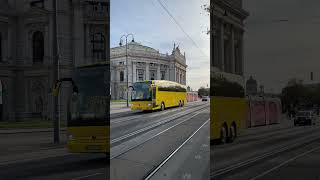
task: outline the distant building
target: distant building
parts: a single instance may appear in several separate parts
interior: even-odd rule
[[[247,80],[246,85],[246,94],[249,95],[256,95],[258,92],[258,85],[256,80],[252,78],[254,77],[250,76],[251,77]]]
[[[150,47],[148,47],[136,42],[129,42],[128,45],[128,81],[130,86],[135,82],[139,81],[154,80],[168,80],[180,83],[181,84],[186,85],[186,70],[187,66],[185,53],[182,54],[179,47],[174,44],[171,54],[163,54],[156,50]],[[126,45],[115,47],[110,50],[111,55],[110,59],[111,63],[111,99],[127,99],[127,74],[126,67],[127,69],[126,60]]]

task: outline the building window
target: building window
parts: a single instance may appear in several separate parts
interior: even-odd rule
[[[180,83],[182,84],[183,83],[182,74],[180,74]]]
[[[44,0],[34,0],[36,1],[31,1],[30,4],[31,8],[32,7],[44,8]]]
[[[92,56],[97,60],[106,60],[106,49],[105,38],[103,34],[101,33],[95,33],[95,34],[91,36],[91,42],[92,52]]]
[[[150,80],[155,80],[156,78],[156,71],[152,70],[150,72]]]
[[[137,72],[137,77],[138,81],[143,81],[144,79],[144,70],[140,69],[138,69]]]
[[[120,82],[123,82],[124,80],[124,72],[122,71],[120,71]]]
[[[179,75],[180,74],[176,73],[176,82],[179,82]]]
[[[33,62],[35,63],[39,63],[43,62],[44,54],[44,40],[43,33],[39,31],[38,31],[33,34],[32,42],[33,54]]]
[[[161,80],[165,80],[165,71],[161,71]]]

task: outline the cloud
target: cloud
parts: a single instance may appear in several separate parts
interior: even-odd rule
[[[311,71],[317,72],[320,64],[319,57],[319,48],[320,36],[318,35],[320,31],[320,13],[318,9],[320,6],[320,2],[315,0],[304,1],[300,0],[281,0],[283,1],[273,0],[266,1],[258,0],[249,0],[244,2],[244,7],[250,14],[246,22],[245,45],[245,68],[246,76],[254,75],[261,84],[264,84],[267,89],[274,89],[274,91],[279,92],[289,79],[295,77],[307,80]]]
[[[186,32],[189,34],[199,47],[197,49],[193,44],[166,13],[156,0],[137,0],[133,1],[123,0],[111,0],[111,47],[118,46],[120,36],[125,33],[134,33],[136,41],[159,50],[163,53],[171,53],[174,42],[180,45],[181,52],[186,52],[187,62],[188,67],[187,72],[187,79],[188,85],[195,89],[209,83],[209,73],[210,41],[209,37],[205,32],[209,26],[209,16],[205,15],[205,11],[201,7],[201,5],[208,4],[210,0],[189,0],[186,4],[186,0],[174,0],[176,1],[161,0],[166,7],[173,15]]]

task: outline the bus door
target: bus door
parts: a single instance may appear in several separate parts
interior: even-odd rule
[[[156,107],[156,86],[153,84],[151,84],[151,88],[152,100],[152,107]]]

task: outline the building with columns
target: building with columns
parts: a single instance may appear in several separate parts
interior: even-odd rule
[[[130,87],[133,83],[138,81],[153,80],[168,80],[177,82],[181,84],[186,84],[186,70],[187,69],[185,52],[183,55],[178,46],[174,45],[171,54],[163,54],[156,50],[150,47],[148,47],[136,42],[129,42],[128,45],[128,66],[127,67],[126,61],[126,45],[111,48],[110,54],[111,68],[111,99],[126,99],[127,93],[127,74],[126,66],[128,69],[128,82]]]
[[[210,16],[211,31],[210,29],[211,40],[210,44],[211,48],[211,70],[215,69],[215,70],[229,73],[238,74],[243,76],[244,62],[244,56],[243,51],[244,43],[243,38],[244,30],[244,26],[243,22],[249,14],[243,10],[242,5],[242,0],[215,0],[211,2],[210,12]]]
[[[42,118],[51,117],[52,99],[51,89],[53,85],[53,79],[52,75],[54,54],[53,53],[54,29],[53,18],[56,14],[53,10],[53,0],[0,0],[0,79],[2,83],[4,92],[3,97],[3,106],[0,117],[1,120],[19,120],[27,118]],[[59,51],[59,60],[60,64],[59,69],[60,78],[66,77],[70,77],[70,73],[75,66],[107,60],[109,49],[109,34],[108,30],[109,20],[109,0],[73,0],[63,1],[57,0],[57,32]],[[65,117],[66,107],[65,98],[68,87],[63,85],[61,92],[60,101],[60,107],[62,119]]]

